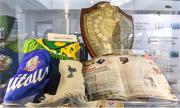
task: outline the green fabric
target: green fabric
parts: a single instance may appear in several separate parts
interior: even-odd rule
[[[61,42],[53,41],[49,41],[46,39],[38,38],[40,39],[36,39],[37,42],[47,50],[48,50],[53,58],[57,58],[63,60],[77,60],[77,54],[80,49],[80,46],[78,42]]]
[[[49,51],[51,55],[51,57],[62,60],[77,60],[78,58],[77,59],[77,54],[80,49],[79,43],[77,41],[76,43],[70,42],[61,42],[49,41],[46,39],[38,38],[40,39],[29,39],[25,41],[23,46],[22,51],[24,53],[28,53],[34,50],[41,49],[45,49]]]
[[[24,53],[28,53],[35,50],[39,49],[43,49],[44,48],[40,45],[38,43],[35,39],[29,39],[25,41],[23,46],[22,51]]]
[[[64,45],[60,46],[57,46],[53,44],[56,42],[51,41],[46,40],[48,39],[42,39],[42,40],[44,44],[44,45],[48,46],[49,49],[52,49],[58,51],[56,52],[60,52],[60,49],[69,45],[73,43],[72,42],[68,42],[64,43],[63,41]]]

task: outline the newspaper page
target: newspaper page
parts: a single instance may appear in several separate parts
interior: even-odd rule
[[[115,59],[114,58],[108,57],[101,57],[94,60],[86,62],[84,67],[83,72],[85,80],[85,84],[87,91],[87,96],[89,100],[93,100],[104,99],[119,99],[126,100],[126,90],[124,89],[123,82],[121,78],[121,75],[118,69],[118,62],[113,60]]]
[[[128,62],[125,64],[120,63],[119,66],[121,74],[122,72],[126,77],[122,80],[126,81],[126,85],[123,85],[126,87],[127,93],[129,98],[145,98],[143,97],[150,98],[166,99],[171,100],[176,100],[176,96],[172,93],[171,87],[169,85],[164,76],[161,72],[159,68],[152,60],[148,60],[143,57],[135,57],[131,56],[133,57],[126,57],[128,58]]]
[[[169,85],[164,76],[159,69],[159,68],[152,60],[148,60],[143,57],[128,56],[111,55],[112,56],[107,56],[101,57],[91,61],[86,62],[83,71],[84,73],[85,83],[87,91],[87,95],[90,100],[105,99],[122,99],[127,100],[127,99],[131,100],[141,98],[154,98],[161,99],[176,100],[176,96],[173,93],[170,86]]]

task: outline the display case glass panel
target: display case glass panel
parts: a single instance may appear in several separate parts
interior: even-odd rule
[[[81,47],[81,51],[78,56],[80,61],[84,62],[88,59],[92,59],[88,53],[83,41],[80,26],[80,21],[81,9],[90,7],[94,5],[99,2],[102,2],[102,0],[0,0],[0,49],[3,49],[3,51],[0,50],[1,53],[10,57],[11,57],[13,65],[9,71],[8,75],[13,76],[11,75],[17,72],[18,66],[22,59],[24,55],[22,51],[23,45],[25,40],[33,38],[47,38],[47,33],[70,34],[75,34],[79,38]],[[133,42],[132,49],[124,49],[133,52],[134,55],[139,57],[144,56],[148,59],[153,60],[158,66],[172,88],[177,97],[178,100],[180,100],[180,60],[179,56],[180,50],[180,40],[179,36],[180,32],[180,1],[176,0],[149,0],[151,1],[143,0],[103,0],[109,2],[113,5],[117,6],[124,12],[129,15],[133,17],[134,33],[134,37]],[[165,107],[180,106],[179,101],[173,102],[172,101],[156,100],[151,99],[148,101],[120,101],[123,105],[131,107],[135,106],[140,107],[145,106],[150,107],[154,106],[161,107],[161,106]],[[5,86],[3,81],[1,81],[4,75],[4,73],[0,71],[0,102],[2,103],[2,98],[4,91]],[[0,65],[4,65],[0,61],[0,64]],[[4,81],[10,77],[8,76]]]

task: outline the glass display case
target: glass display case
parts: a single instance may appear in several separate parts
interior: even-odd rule
[[[144,57],[153,61],[160,69],[165,78],[172,89],[173,94],[177,96],[177,100],[175,101],[152,99],[144,100],[146,99],[138,99],[131,101],[114,100],[122,107],[176,107],[180,106],[179,102],[180,98],[180,60],[179,56],[180,50],[180,40],[179,36],[180,30],[180,14],[179,16],[180,9],[179,7],[180,1],[176,0],[149,0],[151,1],[143,0],[85,0],[0,0],[0,69],[0,102],[3,106],[3,100],[5,92],[8,85],[9,79],[15,75],[24,58],[26,55],[23,51],[24,43],[29,39],[48,39],[48,34],[53,33],[67,35],[75,35],[78,39],[79,45],[80,47],[77,58],[83,65],[83,63],[93,59],[94,61],[94,56],[88,53],[89,49],[85,44],[81,26],[81,15],[82,9],[89,8],[97,3],[102,2],[109,2],[111,5],[119,7],[124,13],[132,17],[132,21],[133,27],[129,26],[123,31],[127,31],[127,29],[131,28],[133,35],[132,44],[132,48],[127,50],[133,53],[133,57]],[[113,105],[113,100],[107,100],[100,101],[98,104],[104,104],[103,105],[112,103]],[[57,78],[58,79],[52,83],[56,85],[61,81]],[[124,26],[121,25],[120,32],[122,32]],[[52,69],[53,71],[57,71],[59,69]],[[72,50],[77,49],[78,45]],[[57,64],[55,61],[51,64]],[[120,49],[125,51],[128,49]],[[58,73],[57,77],[61,77]],[[69,74],[69,78],[73,75]],[[50,49],[51,51],[55,49]],[[96,32],[95,30],[92,32]],[[53,43],[54,45],[57,43]],[[37,60],[33,58],[33,60]],[[26,101],[27,103],[30,101]]]

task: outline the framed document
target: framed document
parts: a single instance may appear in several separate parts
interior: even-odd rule
[[[88,50],[92,58],[108,54],[119,54],[119,52],[123,49],[131,49],[132,47],[133,39],[134,35],[133,30],[133,22],[132,17],[123,12],[120,8],[116,6],[112,6],[109,2],[100,2],[89,8],[83,9],[81,11],[81,17],[80,22],[83,39]]]

